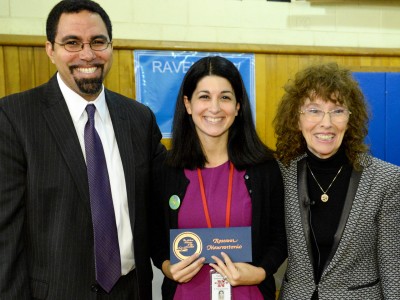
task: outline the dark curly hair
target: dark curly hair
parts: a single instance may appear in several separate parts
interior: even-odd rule
[[[289,80],[284,88],[285,92],[279,104],[273,123],[277,139],[276,148],[276,153],[277,157],[284,165],[288,165],[292,160],[306,151],[306,142],[299,128],[299,112],[301,107],[305,102],[307,98],[313,101],[318,97],[331,102],[346,106],[351,112],[348,124],[348,128],[345,133],[342,143],[350,163],[355,169],[359,169],[359,164],[357,160],[358,154],[368,152],[368,146],[364,143],[364,139],[368,133],[368,124],[369,120],[368,109],[364,96],[358,84],[352,76],[350,70],[340,67],[335,63],[328,63],[324,64],[314,65],[298,72],[293,80]]]

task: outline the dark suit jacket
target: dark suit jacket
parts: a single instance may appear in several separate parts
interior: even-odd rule
[[[284,204],[283,183],[278,164],[274,159],[270,161],[248,168],[244,177],[245,183],[252,200],[252,240],[253,264],[265,269],[267,276],[258,286],[265,299],[275,299],[275,283],[273,275],[284,261],[287,256],[286,239],[284,223]],[[179,209],[174,210],[169,207],[169,198],[173,195],[177,195],[183,201],[189,182],[182,169],[164,167],[156,173],[156,185],[153,190],[153,199],[157,204],[153,205],[154,218],[152,223],[153,229],[153,237],[152,257],[155,266],[161,269],[162,263],[170,258],[169,243],[169,229],[178,227],[178,217]],[[165,277],[162,288],[163,299],[173,299],[177,285],[177,283]]]
[[[0,299],[97,299],[92,287],[95,282],[95,272],[93,250],[93,237],[86,166],[83,155],[73,123],[55,76],[49,82],[32,90],[6,97],[0,101]],[[142,104],[110,91],[106,90],[105,95],[121,157],[125,175],[131,225],[134,235],[134,251],[136,263],[137,283],[141,299],[151,299],[151,289],[152,271],[149,257],[147,221],[147,211],[151,170],[154,159],[164,151],[164,147],[160,144],[161,135],[152,112]],[[113,289],[111,299],[124,299],[124,289]]]

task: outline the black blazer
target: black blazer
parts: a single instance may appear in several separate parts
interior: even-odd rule
[[[265,268],[267,278],[258,286],[265,299],[275,299],[275,283],[273,275],[287,256],[285,228],[284,229],[283,186],[282,177],[276,160],[271,160],[265,163],[247,169],[244,179],[252,201],[252,237],[253,265]],[[169,198],[173,195],[178,195],[181,200],[183,199],[189,182],[182,169],[165,167],[157,172],[156,185],[153,189],[153,226],[153,237],[152,257],[155,266],[161,269],[162,263],[169,258],[169,229],[178,227],[178,210],[172,210],[169,206]],[[162,288],[163,299],[172,299],[178,283],[165,277]]]
[[[92,287],[95,282],[95,272],[93,250],[93,237],[86,166],[80,144],[68,109],[57,82],[56,76],[53,76],[48,83],[28,91],[3,98],[0,103],[0,299],[97,299]],[[142,104],[110,91],[106,90],[105,95],[122,161],[126,182],[130,219],[134,237],[134,251],[136,264],[137,282],[141,299],[151,299],[151,288],[152,272],[148,245],[147,210],[151,169],[154,159],[164,151],[164,147],[160,144],[161,135],[152,112]],[[111,299],[124,299],[124,291],[114,287]]]

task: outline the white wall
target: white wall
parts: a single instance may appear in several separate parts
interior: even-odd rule
[[[290,45],[396,48],[400,47],[400,0],[329,0],[334,3],[320,4],[303,0],[292,0],[292,3],[270,2],[263,0],[124,0],[97,0],[110,15],[114,26],[114,38],[171,41],[267,44]],[[54,4],[55,0],[0,0],[0,34],[45,35],[45,20],[49,11]]]

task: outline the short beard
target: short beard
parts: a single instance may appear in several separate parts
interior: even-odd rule
[[[100,77],[87,79],[88,78],[79,79],[75,77],[74,78],[76,84],[80,91],[84,94],[91,95],[95,95],[99,93],[101,91],[103,82],[103,76],[104,66],[100,65],[96,65],[96,67],[101,68],[101,73]],[[74,66],[70,66],[70,71],[73,76],[73,74]]]
[[[76,79],[75,77],[75,81],[80,91],[85,94],[89,95],[93,95],[98,94],[101,90],[103,81],[101,77],[100,78],[84,79]]]

